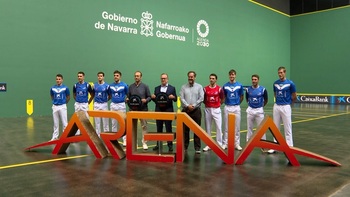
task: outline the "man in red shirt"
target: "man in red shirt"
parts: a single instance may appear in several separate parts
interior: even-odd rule
[[[210,79],[210,83],[208,86],[204,87],[204,93],[205,115],[205,120],[206,132],[211,136],[211,132],[212,120],[214,120],[216,128],[216,140],[219,145],[224,149],[222,141],[222,122],[221,109],[220,107],[224,100],[224,93],[221,87],[216,84],[217,79],[217,75],[215,74],[210,74],[209,79]],[[206,146],[203,150],[205,152],[210,150],[210,146]]]

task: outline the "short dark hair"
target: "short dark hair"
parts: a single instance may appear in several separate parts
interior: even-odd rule
[[[164,75],[166,75],[168,79],[168,75],[167,73],[162,73],[161,76]]]
[[[119,70],[115,70],[114,73],[115,75],[116,73],[119,74],[121,77],[122,75],[122,74]]]
[[[196,72],[194,71],[189,71],[187,74],[187,76],[191,73],[195,74],[194,75],[195,78],[196,76]]]
[[[258,74],[254,74],[253,73],[252,78],[255,77],[259,79],[259,75]]]
[[[229,75],[233,73],[236,75],[236,71],[233,69],[232,68],[229,72]]]
[[[283,70],[283,72],[286,72],[286,68],[282,66],[281,65],[278,69],[278,71],[281,70]]]
[[[212,74],[211,73],[209,77],[214,76],[215,78],[216,79],[217,79],[217,75],[213,73]]]
[[[76,74],[83,74],[81,75],[85,76],[85,73],[82,71],[80,71]]]
[[[135,74],[138,72],[139,72],[141,77],[142,77],[142,72],[140,71],[135,71],[134,75]]]
[[[63,79],[63,75],[61,74],[57,74],[56,77],[59,77]]]
[[[104,72],[101,71],[97,73],[97,77],[99,74],[103,74],[101,75],[105,76]]]

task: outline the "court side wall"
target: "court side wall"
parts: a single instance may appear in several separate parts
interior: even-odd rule
[[[89,82],[95,82],[97,72],[101,71],[105,72],[105,80],[109,83],[113,82],[113,71],[119,69],[122,73],[122,80],[129,84],[134,82],[133,76],[136,69],[143,72],[143,82],[149,85],[151,92],[160,84],[160,74],[164,72],[169,74],[169,83],[175,86],[178,94],[182,85],[187,82],[187,71],[192,70],[197,72],[197,82],[204,86],[209,84],[209,74],[214,73],[218,74],[218,84],[222,85],[228,81],[228,71],[234,68],[237,72],[237,80],[246,85],[251,85],[251,75],[256,73],[261,76],[261,85],[265,86],[272,93],[272,83],[277,77],[277,67],[283,65],[290,69],[290,19],[284,16],[245,0],[190,0],[127,0],[105,0],[101,1],[89,0],[38,0],[34,1],[2,0],[0,8],[0,55],[0,83],[7,83],[7,92],[0,92],[0,117],[15,117],[26,116],[26,99],[34,99],[34,116],[51,115],[50,87],[55,84],[55,77],[58,72],[64,75],[64,84],[72,90],[73,84],[77,82],[77,71],[84,71],[86,75],[85,80]],[[72,95],[68,107],[68,114],[74,113],[74,101]],[[149,109],[154,111],[154,104],[150,103]]]
[[[350,26],[349,20],[350,12],[350,8],[343,8],[334,10],[293,17],[291,19],[291,78],[296,83],[298,92],[309,93],[338,94],[349,94],[350,90],[347,82],[348,75],[350,72],[349,60]]]

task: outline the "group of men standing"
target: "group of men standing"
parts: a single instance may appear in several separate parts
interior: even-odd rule
[[[73,93],[75,101],[75,111],[88,111],[88,106],[94,99],[94,110],[108,110],[108,101],[111,100],[110,106],[110,110],[126,112],[126,104],[129,104],[129,110],[148,111],[148,103],[152,100],[156,103],[155,111],[160,112],[174,112],[173,103],[177,101],[176,88],[168,83],[168,76],[165,72],[160,75],[161,84],[154,89],[154,93],[151,94],[148,86],[142,82],[142,74],[139,70],[134,73],[135,83],[128,85],[121,81],[121,72],[117,70],[114,73],[114,81],[111,85],[104,82],[104,72],[97,72],[98,81],[92,86],[88,83],[84,81],[85,74],[82,72],[78,72],[78,81],[73,87]],[[242,150],[240,143],[240,133],[241,111],[240,105],[244,98],[244,88],[242,84],[236,81],[236,71],[232,69],[228,74],[230,80],[221,87],[217,83],[217,75],[213,73],[209,75],[209,84],[203,88],[203,86],[195,82],[196,76],[195,70],[187,72],[188,82],[181,87],[180,94],[180,98],[182,105],[182,112],[186,113],[199,125],[201,125],[202,114],[201,109],[201,103],[204,103],[205,123],[206,132],[211,136],[212,123],[214,119],[216,131],[216,141],[223,149],[227,148],[228,113],[235,113],[235,150]],[[291,119],[291,106],[296,98],[296,89],[294,83],[286,78],[286,69],[283,67],[278,67],[278,73],[279,79],[274,82],[273,87],[275,99],[275,103],[273,109],[273,117],[275,124],[279,127],[282,119],[284,127],[285,137],[288,145],[293,146]],[[265,88],[259,85],[259,76],[255,74],[251,76],[252,82],[252,86],[245,88],[245,96],[248,104],[247,113],[247,126],[248,128],[246,140],[250,139],[253,133],[254,121],[258,126],[264,118],[264,112],[263,107],[268,103],[268,94]],[[67,126],[67,109],[66,104],[70,99],[70,95],[69,88],[62,84],[63,80],[63,76],[59,73],[56,77],[56,84],[51,88],[50,92],[52,100],[53,117],[54,123],[52,140],[58,139],[59,133],[59,118],[62,121],[63,129]],[[172,133],[172,120],[156,120],[157,132],[162,132],[164,123],[167,132]],[[145,141],[143,137],[147,131],[147,120],[141,119],[142,134],[142,146],[144,150],[148,149],[147,141]],[[188,149],[190,138],[190,129],[184,124],[184,141],[185,150]],[[195,153],[201,153],[201,142],[199,137],[195,134],[193,134]],[[97,134],[100,135],[101,131],[101,122],[100,118],[95,118],[95,126]],[[109,131],[109,124],[108,119],[103,119],[102,127],[104,132]],[[221,105],[224,104],[224,129],[222,132],[222,118]],[[112,119],[112,131],[117,131],[117,122]],[[168,141],[168,150],[173,152],[173,141]],[[211,147],[207,146],[202,151],[209,151]],[[152,150],[159,150],[158,143]],[[123,145],[126,145],[125,135],[123,141]],[[269,154],[275,152],[274,150],[268,150]],[[266,140],[266,135],[262,137]]]

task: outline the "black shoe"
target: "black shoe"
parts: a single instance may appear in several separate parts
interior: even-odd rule
[[[159,149],[159,148],[160,147],[156,146],[152,149],[155,151]]]

